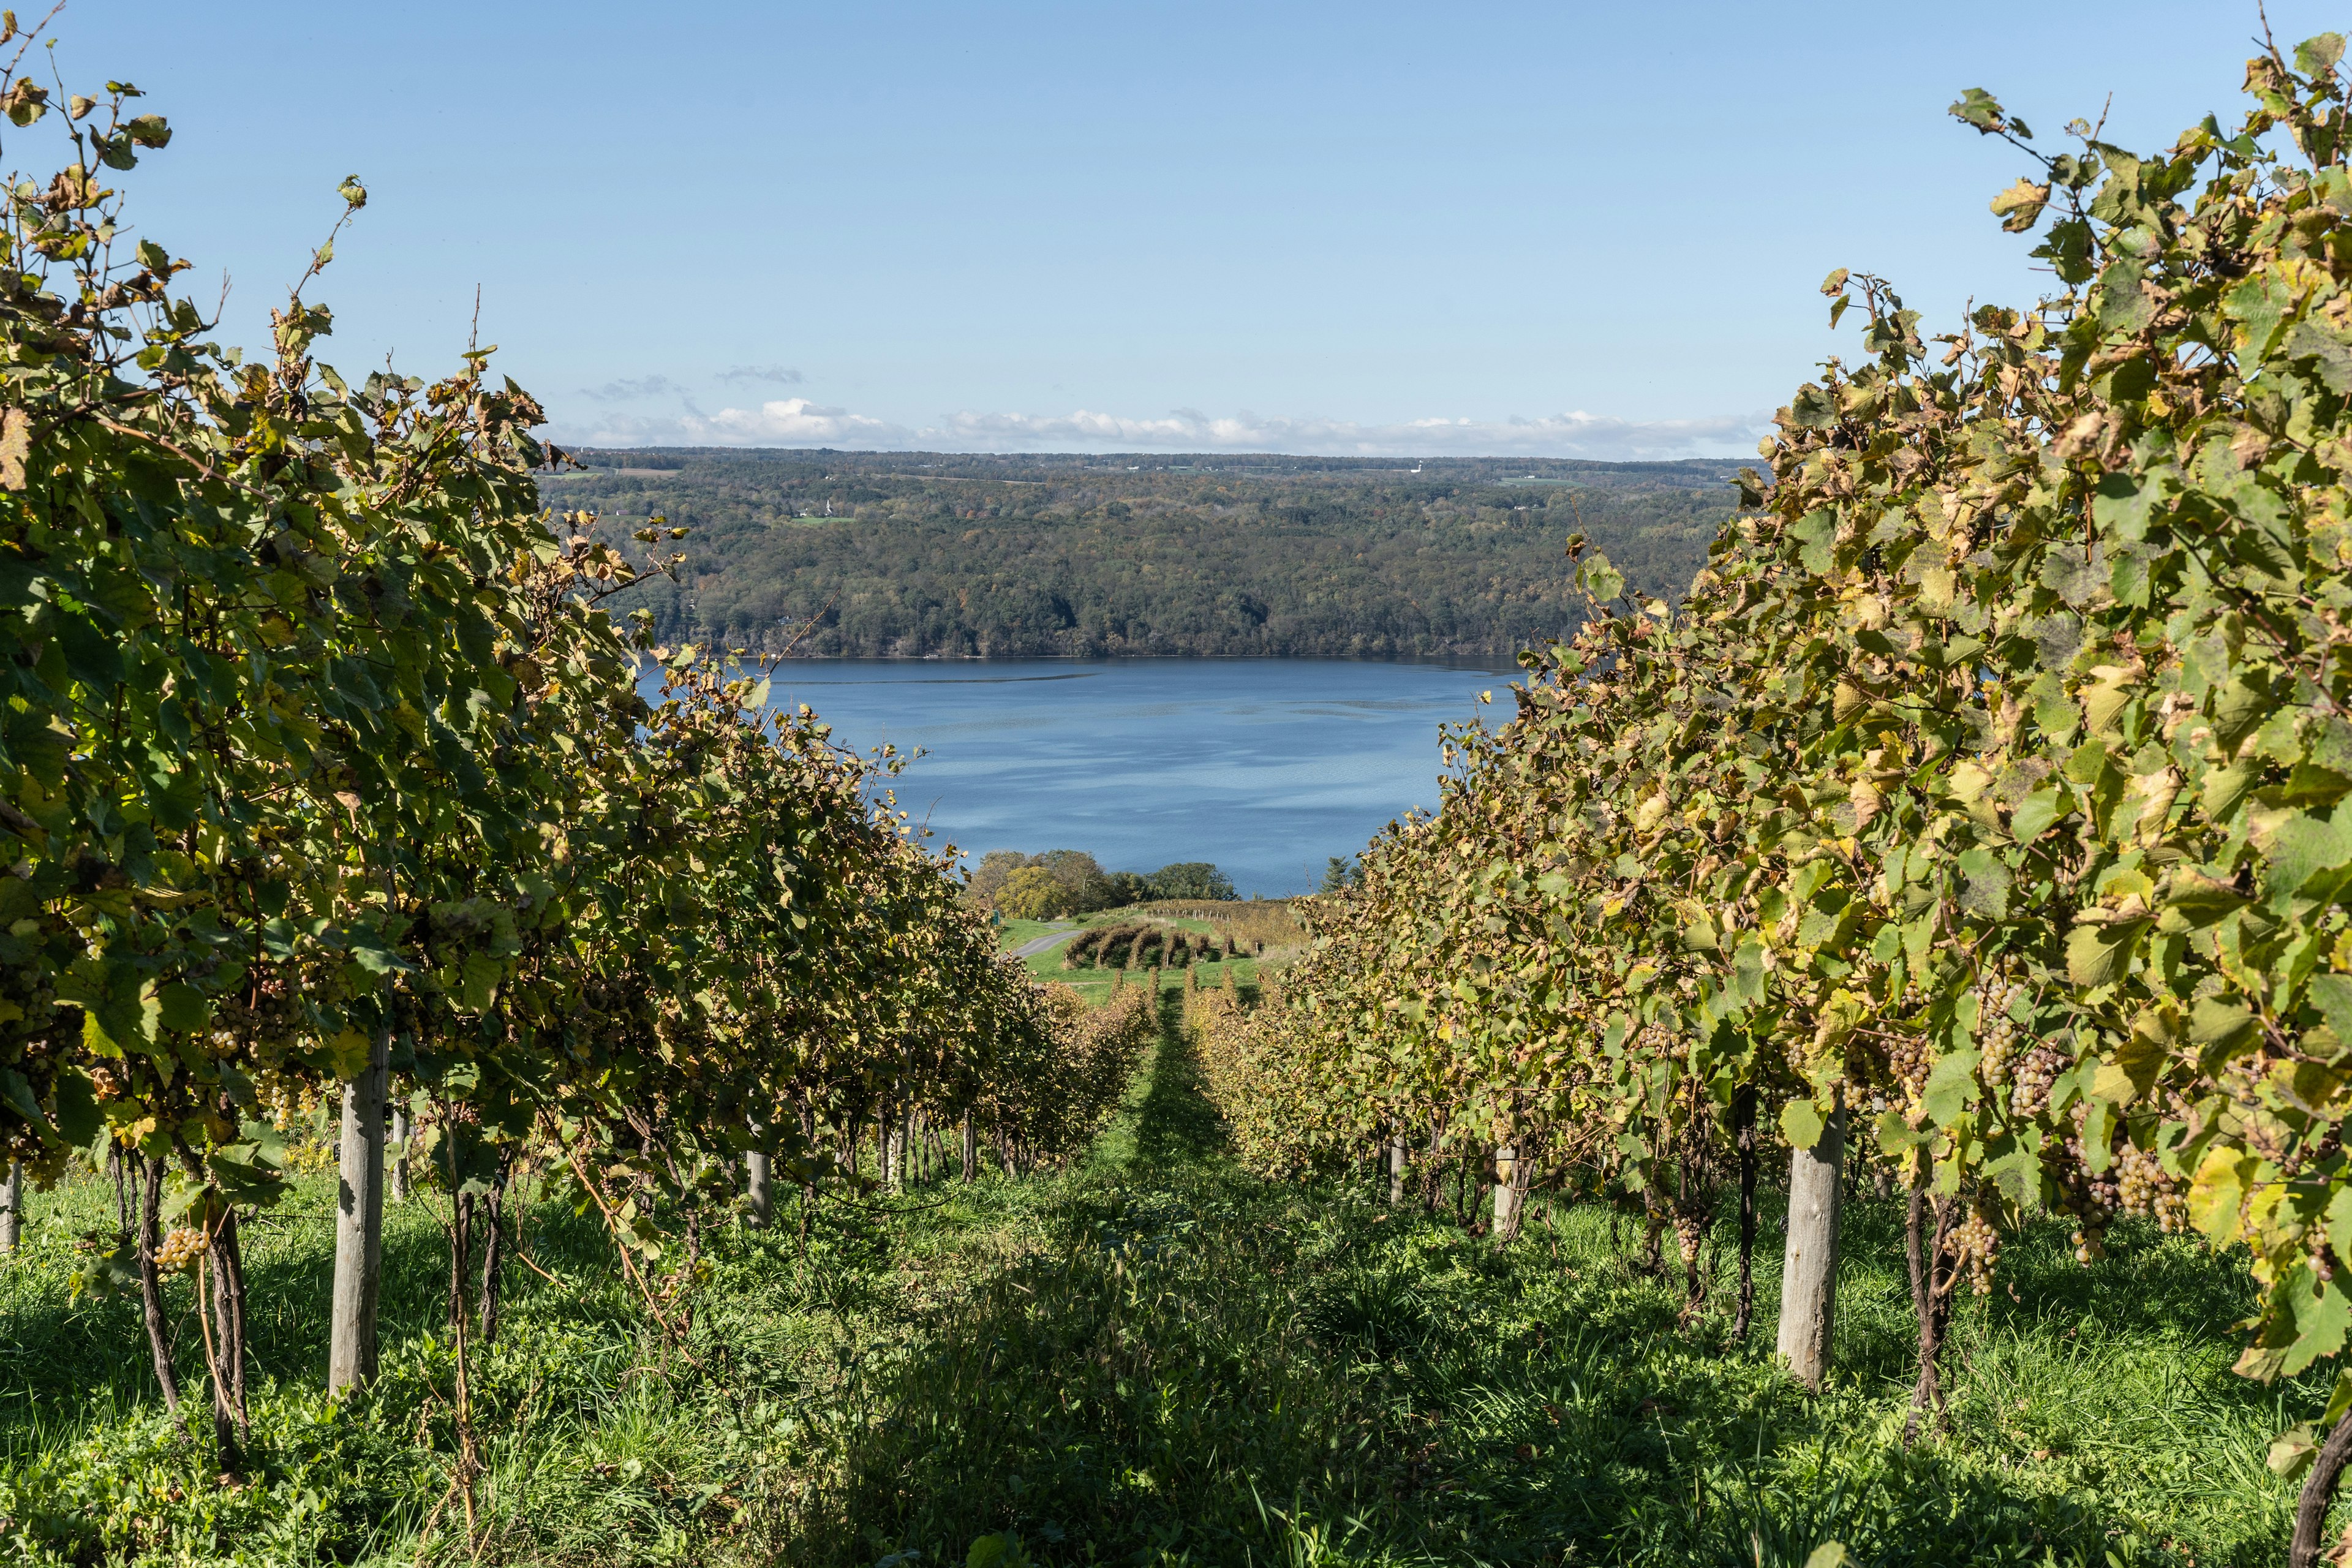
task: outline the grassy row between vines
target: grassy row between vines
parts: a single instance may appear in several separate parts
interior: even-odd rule
[[[1862,1563],[2263,1563],[2278,1559],[2290,1493],[2262,1464],[2281,1395],[2229,1374],[2244,1275],[2185,1241],[2119,1233],[2110,1259],[2079,1269],[2058,1226],[2034,1226],[2010,1246],[2001,1292],[1958,1313],[1951,1427],[1904,1450],[1911,1333],[1892,1206],[1864,1200],[1853,1212],[1832,1391],[1810,1404],[1769,1363],[1775,1269],[1762,1269],[1758,1331],[1735,1346],[1720,1312],[1678,1326],[1678,1285],[1641,1277],[1602,1206],[1546,1211],[1507,1255],[1446,1224],[1384,1212],[1360,1186],[1270,1187],[1234,1172],[1172,1022],[1171,1035],[1089,1163],[1057,1177],[948,1188],[906,1199],[940,1206],[891,1215],[827,1204],[803,1264],[789,1234],[719,1236],[688,1345],[664,1348],[590,1223],[539,1207],[501,1339],[471,1367],[482,1470],[470,1534],[452,1478],[454,1360],[442,1318],[443,1248],[432,1196],[395,1207],[387,1225],[386,1373],[373,1394],[338,1412],[322,1400],[328,1177],[253,1234],[257,1479],[224,1488],[206,1447],[160,1414],[129,1301],[69,1301],[63,1283],[75,1232],[110,1223],[111,1191],[92,1184],[37,1200],[26,1249],[0,1268],[0,1561],[295,1562],[962,1563],[975,1538],[1007,1531],[1035,1563],[1801,1563],[1818,1540],[1840,1538]]]

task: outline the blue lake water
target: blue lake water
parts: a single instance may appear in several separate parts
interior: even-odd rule
[[[1514,667],[1350,661],[1150,658],[1100,661],[791,661],[772,668],[772,703],[807,704],[833,726],[835,742],[866,752],[884,743],[923,751],[896,783],[900,805],[973,858],[992,848],[1087,850],[1110,870],[1149,870],[1177,860],[1212,860],[1248,896],[1311,890],[1331,856],[1351,853],[1407,808],[1436,806],[1443,723],[1508,718]]]

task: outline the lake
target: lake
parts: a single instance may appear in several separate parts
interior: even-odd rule
[[[1315,660],[1139,658],[1101,661],[793,661],[772,668],[772,703],[808,705],[833,726],[835,742],[865,752],[885,743],[924,752],[897,781],[900,805],[973,858],[993,848],[1087,850],[1110,870],[1150,870],[1178,860],[1214,861],[1246,896],[1310,891],[1332,856],[1354,853],[1381,826],[1412,807],[1437,805],[1441,722],[1507,720],[1515,666]]]

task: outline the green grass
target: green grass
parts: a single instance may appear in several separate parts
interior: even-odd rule
[[[1864,1200],[1851,1210],[1832,1387],[1809,1402],[1769,1363],[1778,1234],[1766,1226],[1756,1331],[1736,1345],[1720,1313],[1678,1327],[1675,1288],[1636,1273],[1601,1205],[1545,1209],[1508,1253],[1445,1224],[1383,1209],[1363,1185],[1267,1186],[1234,1171],[1172,1022],[1181,999],[1169,988],[1170,1037],[1088,1162],[1058,1176],[948,1186],[912,1200],[943,1206],[895,1216],[827,1204],[803,1266],[788,1235],[719,1234],[688,1354],[660,1346],[592,1226],[560,1210],[536,1211],[530,1254],[560,1285],[519,1268],[509,1330],[476,1370],[487,1468],[471,1552],[454,1504],[421,1537],[449,1482],[451,1359],[439,1335],[441,1241],[429,1198],[394,1210],[387,1248],[386,1374],[370,1398],[336,1411],[321,1399],[328,1234],[320,1179],[250,1242],[257,1301],[257,1481],[232,1492],[216,1484],[207,1447],[157,1414],[134,1311],[124,1301],[69,1301],[62,1281],[75,1229],[100,1224],[112,1194],[91,1184],[37,1200],[30,1246],[0,1274],[0,1561],[319,1562],[961,1563],[976,1537],[1011,1531],[1037,1563],[1800,1563],[1818,1539],[1843,1539],[1863,1563],[2269,1563],[2281,1558],[2291,1490],[2261,1463],[2272,1433],[2316,1406],[2317,1385],[2267,1391],[2228,1373],[2248,1295],[2241,1266],[2186,1242],[2119,1228],[2110,1259],[2081,1270],[2051,1225],[2010,1240],[1996,1295],[1963,1305],[1953,1330],[1951,1427],[1903,1448],[1911,1331],[1893,1205]]]

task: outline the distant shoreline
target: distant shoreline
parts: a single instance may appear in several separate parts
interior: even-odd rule
[[[1156,461],[729,450],[584,454],[612,465],[570,475],[548,490],[551,505],[592,515],[587,531],[652,569],[625,602],[649,611],[660,638],[771,656],[890,660],[1269,658],[1513,668],[1520,652],[1574,636],[1590,613],[1570,547],[1606,557],[1630,594],[1673,602],[1681,597],[1737,503],[1726,464],[1430,459],[1419,466],[1335,458],[1254,458],[1247,471],[1202,471],[1182,457]]]
[[[1167,662],[1232,662],[1370,664],[1416,665],[1444,668],[1507,671],[1503,656],[1397,656],[1321,654],[1216,654],[1172,653],[963,655],[960,654],[870,655],[758,653],[745,652],[728,655],[734,662],[762,665],[861,663],[903,665],[931,663],[968,664]],[[668,647],[710,645],[693,639],[682,638]],[[1508,662],[1507,672],[1519,673],[1523,667]]]

